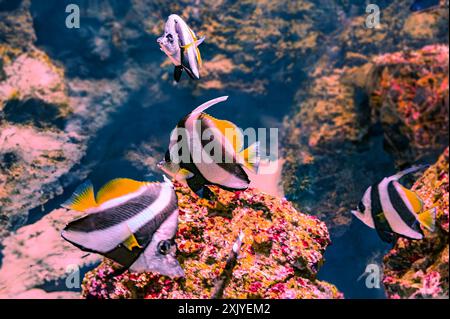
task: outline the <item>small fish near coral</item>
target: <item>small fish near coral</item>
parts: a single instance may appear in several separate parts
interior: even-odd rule
[[[155,182],[142,182],[124,178],[118,178],[107,183],[94,196],[94,189],[92,183],[88,181],[81,185],[74,193],[62,206],[74,210],[86,213],[86,215],[71,222],[64,228],[61,234],[63,238],[84,251],[97,253],[113,260],[123,266],[122,272],[128,269],[134,272],[156,272],[171,277],[184,277],[184,272],[175,257],[176,246],[174,242],[174,237],[178,227],[178,208],[177,197],[171,182],[167,180],[163,183]]]
[[[213,105],[227,100],[228,96],[222,96],[202,104],[181,120],[171,134],[169,148],[166,153],[165,159],[158,164],[159,168],[179,182],[187,184],[191,190],[201,197],[205,197],[209,185],[214,185],[229,191],[244,190],[249,187],[250,181],[246,169],[257,172],[260,158],[259,149],[259,142],[256,142],[244,150],[243,145],[242,131],[232,122],[217,119],[203,112]],[[207,145],[210,150],[222,150],[220,156],[206,149]],[[179,150],[188,150],[188,156],[180,156]],[[212,138],[204,142],[203,137],[210,133]],[[180,138],[179,132],[185,132],[186,138]]]
[[[175,14],[171,14],[166,21],[164,31],[164,35],[158,38],[157,41],[160,46],[160,48],[169,58],[174,65],[174,79],[177,83],[180,79],[184,69],[191,79],[199,79],[200,75],[199,71],[202,64],[201,55],[198,46],[204,41],[204,37],[198,39],[194,32],[181,17]]]
[[[420,224],[430,231],[434,231],[436,210],[435,207],[425,211],[423,209],[423,202],[419,196],[414,192],[401,185],[398,180],[406,175],[427,167],[428,166],[415,166],[400,172],[392,176],[384,178],[381,182],[370,186],[366,191],[356,210],[351,213],[368,226],[375,229],[382,240],[389,243],[394,243],[398,235],[411,239],[422,239],[424,235]]]

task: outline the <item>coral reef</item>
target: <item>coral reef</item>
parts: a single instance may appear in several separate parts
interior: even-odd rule
[[[63,27],[66,3],[62,1],[0,0],[0,295],[10,297],[69,298],[80,295],[64,286],[66,259],[86,271],[97,261],[98,256],[88,256],[59,239],[58,231],[74,214],[63,210],[53,210],[74,186],[88,175],[97,182],[119,176],[160,180],[152,169],[164,153],[169,131],[182,113],[218,92],[233,95],[239,112],[229,111],[230,116],[245,118],[242,122],[251,127],[280,127],[280,119],[289,110],[294,99],[292,114],[284,122],[283,142],[285,169],[281,175],[286,196],[294,204],[249,190],[235,195],[219,191],[218,196],[226,203],[236,200],[227,211],[215,216],[184,188],[178,187],[182,211],[177,241],[180,259],[187,269],[187,279],[174,281],[154,274],[137,275],[126,273],[107,283],[105,276],[118,265],[106,261],[86,277],[83,296],[97,298],[138,297],[211,297],[215,279],[221,274],[231,246],[241,228],[247,234],[240,257],[226,285],[223,297],[302,298],[333,298],[342,296],[333,286],[315,278],[328,242],[328,233],[323,223],[298,211],[309,213],[327,224],[335,235],[345,231],[351,219],[349,213],[367,186],[388,173],[417,161],[434,161],[448,143],[442,139],[448,132],[448,8],[411,15],[406,1],[377,1],[383,11],[380,27],[372,29],[365,28],[364,8],[346,0],[303,0],[294,2],[276,1],[182,0],[169,4],[158,1],[80,1],[83,26],[78,30]],[[161,35],[164,21],[171,11],[180,14],[198,34],[206,36],[206,44],[201,47],[204,62],[201,81],[181,81],[176,88],[171,80],[173,68],[155,44],[156,37]],[[419,296],[421,290],[439,286],[443,290],[430,295],[449,295],[441,260],[448,259],[448,249],[432,254],[436,267],[417,261],[412,265],[402,261],[402,271],[386,270],[393,285],[386,284],[389,297]],[[439,248],[443,237],[435,238]]]
[[[449,128],[448,118],[449,114],[448,104],[449,100],[448,83],[449,51],[448,46],[431,45],[415,51],[390,53],[374,58],[375,68],[375,85],[371,93],[371,110],[379,119],[383,127],[386,145],[390,150],[399,165],[420,160],[427,155],[439,153],[448,143],[447,135]]]
[[[173,280],[157,274],[148,273],[136,274],[127,272],[111,279],[109,275],[119,266],[106,259],[99,267],[86,274],[83,284],[83,296],[87,298],[211,298],[215,290],[217,279],[222,273],[234,242],[241,231],[244,233],[243,243],[234,267],[227,276],[221,297],[226,298],[341,298],[342,296],[333,285],[317,280],[316,275],[323,260],[323,253],[330,241],[326,226],[314,217],[303,214],[295,210],[289,202],[265,194],[252,189],[240,192],[233,193],[211,188],[217,199],[223,206],[219,211],[209,208],[187,188],[177,185],[176,189],[180,208],[179,229],[176,238],[178,250],[178,258],[186,274],[186,278]]]
[[[283,145],[285,161],[283,184],[286,196],[305,212],[315,214],[338,234],[344,232],[351,220],[350,211],[359,200],[366,187],[391,172],[419,161],[434,161],[448,144],[444,140],[448,130],[448,45],[436,45],[435,43],[448,43],[448,10],[442,8],[433,13],[421,13],[419,17],[411,18],[406,2],[392,2],[383,9],[383,21],[378,28],[364,29],[364,16],[349,17],[343,24],[343,28],[328,39],[329,47],[309,72],[310,83],[297,92],[292,116],[285,119]],[[413,31],[406,25],[412,19],[417,19],[418,27]],[[432,38],[422,34],[433,34]]]
[[[425,231],[425,239],[418,241],[410,240],[402,238],[398,240],[395,246],[384,258],[384,277],[383,281],[388,298],[449,298],[449,170],[449,149],[447,148],[436,163],[428,169],[420,179],[416,181],[412,189],[423,199],[425,210],[435,206],[437,210],[436,232]]]

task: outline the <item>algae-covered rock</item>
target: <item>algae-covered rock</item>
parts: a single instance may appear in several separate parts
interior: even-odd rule
[[[427,156],[441,152],[448,145],[449,115],[448,104],[449,100],[448,77],[449,55],[448,46],[440,45],[430,45],[415,51],[404,51],[387,54],[374,58],[375,68],[373,82],[377,84],[371,90],[371,106],[374,116],[382,122],[386,145],[391,151],[399,165],[420,160]]]
[[[69,170],[72,165],[78,161],[81,155],[80,150],[76,143],[67,132],[62,131],[70,111],[69,100],[63,70],[52,62],[45,53],[36,49],[24,52],[3,44],[0,48],[0,57],[3,66],[4,78],[0,83],[0,215],[4,221],[0,225],[0,238],[13,228],[24,223],[27,217],[28,210],[38,206],[62,191],[58,178]]]
[[[393,171],[418,162],[434,160],[447,145],[448,123],[448,45],[430,45],[414,51],[401,51],[374,57],[360,66],[347,66],[325,71],[318,65],[313,76],[313,80],[308,89],[297,94],[298,110],[293,117],[285,120],[284,148],[286,160],[284,171],[284,187],[287,197],[307,211],[328,222],[330,227],[343,228],[351,219],[349,211],[354,208],[367,186],[383,177],[382,172]]]
[[[384,285],[388,298],[449,298],[449,149],[447,148],[436,163],[426,171],[422,177],[415,183],[412,189],[423,199],[425,210],[435,206],[437,210],[436,232],[425,231],[425,236],[423,240],[417,241],[400,238],[394,247],[384,258]]]
[[[183,279],[172,279],[152,273],[135,274],[127,272],[114,278],[107,277],[118,265],[108,260],[86,275],[83,284],[83,296],[87,298],[211,298],[217,289],[217,280],[221,275],[233,245],[240,232],[244,233],[243,243],[235,265],[224,281],[223,292],[218,296],[224,298],[341,298],[342,296],[333,285],[317,280],[316,275],[323,260],[323,253],[330,241],[326,226],[316,218],[299,212],[287,201],[264,194],[252,189],[240,192],[232,193],[213,188],[217,200],[224,205],[224,209],[217,211],[208,208],[188,189],[178,185],[176,189],[180,208],[179,227],[176,239],[178,250],[177,257],[187,276]]]
[[[100,261],[98,255],[85,253],[62,239],[60,233],[64,226],[76,217],[80,217],[80,213],[70,212],[65,209],[56,209],[34,224],[25,226],[1,242],[4,246],[2,263],[0,265],[0,298],[79,298],[80,286],[76,287],[77,283],[81,283],[81,277],[84,271],[93,267]]]

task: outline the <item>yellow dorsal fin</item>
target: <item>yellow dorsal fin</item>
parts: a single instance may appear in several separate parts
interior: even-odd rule
[[[175,178],[175,179],[179,181],[186,180],[194,176],[194,174],[188,170],[183,168],[182,168],[176,173]]]
[[[97,204],[94,195],[94,191],[92,183],[90,181],[86,181],[86,182],[80,185],[69,199],[61,205],[61,206],[78,211],[84,212],[89,209],[97,207]]]
[[[118,178],[112,180],[106,184],[99,190],[97,194],[96,199],[98,205],[110,200],[116,198],[135,192],[143,186],[149,184],[146,182],[141,182],[126,178]]]
[[[419,213],[421,212],[423,208],[423,204],[422,201],[418,195],[414,192],[402,186],[401,187],[411,205],[415,213]]]
[[[233,123],[229,121],[217,119],[205,113],[205,117],[212,121],[214,125],[221,133],[233,146],[234,150],[238,153],[242,151],[243,145],[243,141],[242,134],[239,128]]]

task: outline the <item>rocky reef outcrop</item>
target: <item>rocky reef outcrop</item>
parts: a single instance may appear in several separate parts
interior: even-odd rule
[[[449,90],[448,86],[449,48],[445,45],[430,45],[414,51],[404,51],[382,55],[374,58],[374,86],[371,91],[370,102],[373,117],[381,122],[386,147],[394,157],[398,166],[402,167],[412,162],[423,161],[433,159],[448,144],[449,118]]]
[[[447,148],[435,164],[428,169],[420,179],[416,181],[412,189],[423,199],[425,209],[436,207],[437,213],[436,228],[435,232],[425,232],[425,239],[418,241],[410,240],[402,238],[398,240],[394,247],[384,258],[384,285],[388,298],[449,298],[449,170],[449,149]]]
[[[221,210],[213,210],[187,188],[177,185],[176,189],[180,208],[179,227],[175,240],[178,248],[177,257],[187,276],[182,279],[172,279],[156,274],[148,273],[136,274],[127,272],[114,278],[108,276],[119,266],[106,259],[100,266],[86,274],[83,283],[83,296],[87,298],[209,298],[213,297],[222,298],[341,298],[342,294],[333,285],[316,279],[316,274],[323,261],[323,254],[330,241],[326,226],[316,218],[298,212],[288,201],[270,196],[252,189],[240,192],[232,193],[212,188],[216,201],[220,202]],[[227,259],[240,232],[244,234],[243,244],[233,267],[224,271]]]
[[[85,253],[72,245],[62,240],[60,234],[61,230],[67,223],[80,215],[80,213],[72,213],[65,209],[56,209],[34,224],[22,227],[12,235],[6,238],[2,243],[5,247],[3,251],[4,256],[0,268],[0,298],[33,298],[37,299],[50,298],[79,298],[80,292],[80,283],[85,272],[99,263],[100,259],[98,255]]]
[[[448,144],[445,137],[448,133],[448,28],[443,26],[448,22],[448,11],[444,8],[432,13],[428,12],[411,15],[405,2],[392,2],[383,9],[383,18],[378,28],[369,29],[364,27],[364,17],[360,16],[348,19],[341,30],[329,39],[330,47],[309,71],[310,83],[297,92],[292,116],[284,121],[283,149],[286,162],[283,173],[283,184],[286,196],[306,212],[315,214],[337,233],[343,233],[351,220],[349,211],[354,208],[367,186],[382,178],[385,174],[419,162],[433,162]],[[417,28],[411,28],[409,24],[416,24]]]
[[[62,187],[57,181],[60,176],[66,173],[80,159],[81,153],[76,141],[64,128],[65,122],[71,110],[63,70],[52,63],[46,54],[37,49],[29,52],[21,52],[3,44],[0,48],[0,57],[3,62],[4,79],[0,83],[0,215],[4,221],[0,227],[0,239],[4,236],[7,231],[26,222],[28,210],[44,203],[57,194],[62,193]]]

